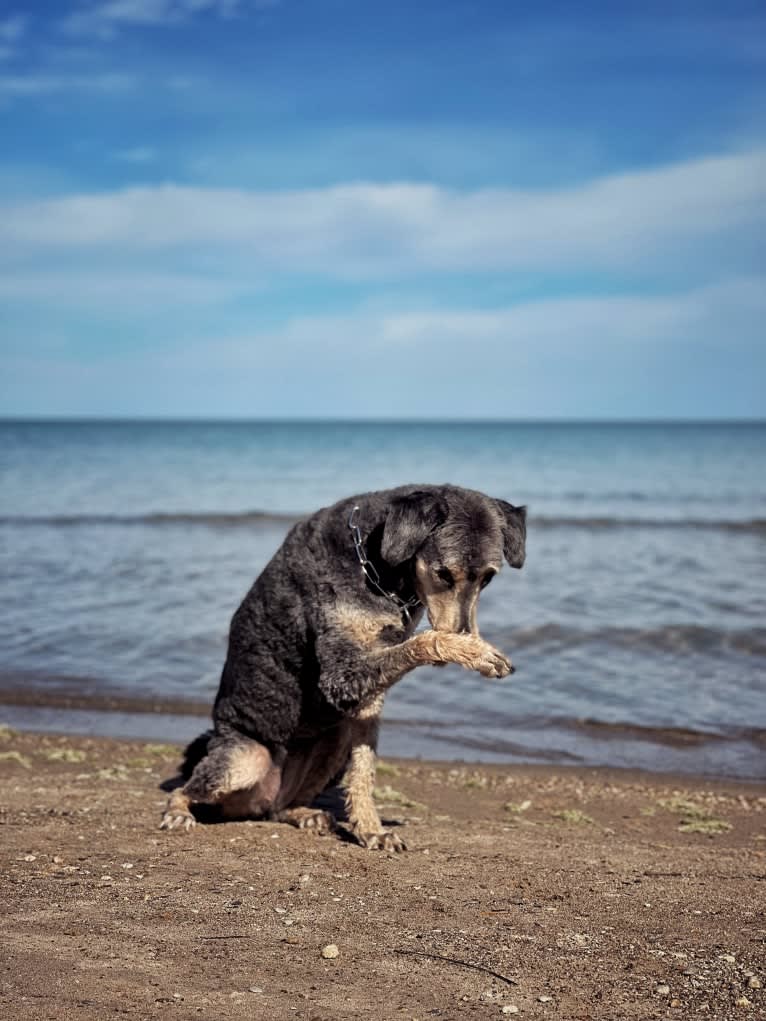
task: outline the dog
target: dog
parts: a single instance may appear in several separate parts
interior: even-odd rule
[[[190,829],[195,823],[191,805],[216,805],[224,819],[266,818],[325,834],[335,829],[334,815],[311,806],[316,797],[341,775],[351,835],[363,848],[399,851],[406,848],[400,836],[384,829],[373,800],[377,735],[385,693],[406,674],[420,665],[455,663],[491,678],[502,678],[514,671],[509,658],[480,637],[477,621],[478,596],[506,562],[520,569],[525,559],[526,509],[455,485],[408,486],[347,498],[295,524],[232,617],[226,658],[213,711],[213,727],[189,744],[181,771],[182,785],[172,792],[161,825],[165,829]],[[414,633],[425,610],[432,629]]]

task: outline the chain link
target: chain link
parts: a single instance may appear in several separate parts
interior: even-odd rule
[[[379,573],[367,556],[362,535],[356,517],[360,509],[358,505],[354,505],[349,517],[348,526],[352,534],[352,538],[357,556],[363,573],[373,587],[381,594],[390,600],[395,605],[402,615],[405,625],[409,625],[411,621],[411,615],[410,610],[420,605],[420,600],[416,595],[407,601],[402,600],[396,593],[388,592],[381,586]]]

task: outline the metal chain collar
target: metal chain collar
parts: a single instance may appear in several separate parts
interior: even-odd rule
[[[356,520],[356,516],[360,509],[357,504],[352,510],[348,522],[348,526],[351,531],[354,545],[362,572],[373,587],[382,595],[391,601],[401,613],[405,627],[411,623],[411,610],[421,605],[419,597],[415,596],[405,602],[395,593],[386,591],[380,583],[380,576],[375,566],[368,558],[359,526]]]

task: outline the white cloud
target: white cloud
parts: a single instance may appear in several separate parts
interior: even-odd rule
[[[50,74],[10,75],[0,76],[0,100],[5,99],[30,97],[67,92],[117,93],[129,90],[135,86],[135,78],[129,74],[111,73],[82,75],[74,74]]]
[[[307,271],[340,276],[362,276],[385,272],[404,276],[418,271],[603,270],[672,264],[679,259],[721,261],[719,242],[728,240],[738,249],[742,239],[755,246],[766,221],[766,149],[744,154],[702,159],[644,171],[601,178],[584,185],[556,190],[487,189],[459,192],[430,185],[400,184],[361,184],[287,192],[192,188],[170,185],[8,204],[0,209],[0,241],[4,248],[157,251],[203,246],[207,252],[242,258],[260,271]]]
[[[23,36],[26,30],[27,22],[26,16],[18,14],[11,16],[0,21],[0,42],[9,43],[15,43]]]
[[[201,344],[199,352],[205,359],[213,350],[235,369],[262,358],[265,350],[292,360],[297,354],[319,353],[322,358],[336,354],[345,359],[350,351],[361,350],[359,338],[364,338],[363,349],[366,355],[385,356],[400,364],[400,358],[421,358],[427,364],[435,365],[450,353],[469,351],[478,362],[503,350],[527,351],[544,360],[582,346],[590,353],[623,347],[633,351],[657,342],[690,342],[713,337],[724,347],[761,337],[760,325],[766,312],[766,288],[764,279],[748,277],[661,296],[623,295],[541,299],[499,309],[457,311],[453,309],[406,312],[358,312],[351,315],[298,317],[271,333]]]
[[[0,61],[10,60],[17,55],[19,43],[26,31],[28,20],[26,16],[18,14],[0,20]]]
[[[138,146],[116,151],[112,155],[115,160],[122,162],[137,164],[145,164],[153,162],[157,158],[157,153],[156,149],[146,146]]]
[[[640,417],[647,414],[694,417],[763,415],[765,406],[754,348],[763,346],[761,325],[766,315],[766,289],[763,279],[745,279],[660,297],[621,296],[542,300],[490,311],[399,313],[300,318],[276,330],[185,345],[182,353],[159,350],[147,375],[175,379],[182,393],[196,391],[211,413],[280,415],[299,408],[304,415],[483,417]]]
[[[764,414],[764,398],[754,350],[763,343],[761,325],[766,315],[766,290],[763,279],[741,279],[661,297],[632,296],[541,300],[490,311],[398,313],[363,310],[348,315],[299,317],[277,327],[235,336],[194,334],[192,324],[167,323],[152,343],[128,351],[103,339],[97,358],[88,352],[77,354],[74,340],[42,345],[36,329],[34,344],[22,337],[8,343],[0,389],[8,414],[15,409],[82,414],[135,413],[138,399],[142,413],[190,415],[304,415],[518,417],[740,416]],[[45,406],[45,393],[56,406]]]
[[[76,307],[112,317],[117,307],[120,317],[157,308],[160,302],[163,308],[180,305],[207,305],[220,303],[242,294],[251,294],[258,289],[258,283],[248,279],[163,271],[146,272],[134,269],[89,269],[28,271],[3,274],[0,278],[0,297],[7,302],[43,301],[57,307]]]
[[[154,27],[170,26],[183,23],[198,15],[208,13],[223,17],[230,17],[237,13],[243,5],[242,0],[108,0],[104,2],[84,6],[68,15],[61,22],[61,26],[65,31],[74,35],[89,35],[104,38],[114,37],[121,29],[133,26]],[[251,0],[250,6],[260,10],[273,5],[277,0]]]

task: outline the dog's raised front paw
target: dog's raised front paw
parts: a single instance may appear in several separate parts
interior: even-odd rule
[[[354,831],[354,835],[361,846],[367,849],[383,850],[396,853],[407,850],[406,843],[397,834],[390,831],[383,831],[372,833],[362,833],[358,831]]]
[[[509,658],[503,653],[488,643],[484,642],[484,647],[479,654],[473,668],[486,677],[498,679],[506,677],[514,672],[514,668]]]
[[[431,632],[435,656],[439,662],[454,662],[466,668],[480,672],[483,676],[491,678],[501,678],[515,672],[511,662],[502,652],[477,635]]]
[[[168,809],[164,814],[159,828],[166,830],[183,829],[186,833],[196,826],[196,820],[190,811],[174,809]]]

